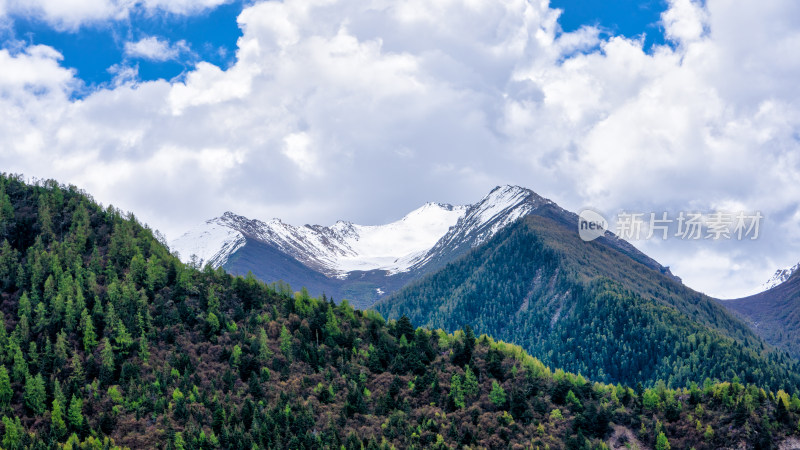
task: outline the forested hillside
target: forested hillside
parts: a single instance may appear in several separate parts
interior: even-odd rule
[[[553,367],[560,367],[604,382],[641,383],[650,386],[662,379],[672,386],[687,386],[692,382],[700,383],[706,378],[731,379],[735,377],[769,388],[796,390],[800,385],[798,363],[785,353],[773,349],[714,301],[647,267],[606,245],[580,240],[575,229],[543,216],[530,216],[459,260],[377,304],[375,309],[389,317],[407,316],[417,325],[454,331],[469,323],[479,332],[518,344]]]
[[[766,341],[778,347],[786,350],[796,358],[800,358],[800,271],[796,273],[784,282],[764,292],[740,299],[720,301],[725,307],[738,314],[751,325],[754,331]]]
[[[502,448],[605,448],[626,443],[662,448],[717,448],[742,443],[768,449],[793,436],[800,418],[800,399],[781,391],[773,392],[737,379],[708,381],[682,389],[668,389],[662,381],[649,388],[593,383],[580,376],[551,370],[518,347],[483,336],[476,338],[468,326],[452,334],[413,327],[407,318],[386,322],[376,313],[293,292],[286,286],[268,286],[250,277],[232,277],[220,270],[199,270],[184,265],[174,258],[147,227],[111,208],[102,209],[78,189],[49,182],[26,186],[19,177],[1,176],[0,181],[0,311],[0,445],[7,449],[38,448],[149,448],[188,449],[235,448]]]

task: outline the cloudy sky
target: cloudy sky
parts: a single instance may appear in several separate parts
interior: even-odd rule
[[[623,1],[547,0],[299,0],[246,2],[219,0],[0,0],[0,170],[37,178],[52,178],[84,188],[99,201],[123,208],[173,238],[195,224],[228,210],[254,218],[279,217],[290,223],[331,223],[340,218],[371,225],[396,219],[427,201],[474,203],[497,184],[522,184],[574,211],[590,205],[611,217],[621,211],[760,211],[765,216],[757,241],[645,241],[636,244],[694,287],[715,296],[733,297],[754,291],[776,268],[800,262],[800,2],[793,0]]]

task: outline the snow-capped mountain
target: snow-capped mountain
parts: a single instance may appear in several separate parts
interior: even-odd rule
[[[186,233],[172,243],[170,247],[188,261],[195,254],[202,264],[208,263],[215,267],[223,266],[232,255],[244,245],[248,237],[271,245],[307,266],[328,276],[345,277],[347,273],[354,271],[386,270],[389,274],[406,271],[424,256],[427,252],[463,215],[467,207],[433,203],[428,203],[399,220],[385,225],[367,226],[340,221],[329,227],[317,225],[293,226],[276,219],[265,222],[254,220],[228,212]]]
[[[223,267],[234,273],[252,273],[268,282],[280,280],[313,287],[319,292],[336,293],[368,303],[418,277],[453,260],[470,249],[481,244],[518,219],[534,211],[538,206],[552,203],[527,189],[515,186],[502,186],[494,189],[474,205],[459,206],[437,203],[428,203],[390,224],[368,226],[339,221],[331,226],[312,225],[294,226],[275,219],[264,222],[227,212],[192,229],[171,243],[171,247],[184,261]]]
[[[553,204],[550,200],[545,199],[530,190],[514,186],[502,186],[494,189],[478,203],[465,208],[464,212],[455,225],[445,235],[441,237],[422,259],[416,262],[415,268],[433,264],[438,267],[454,259],[458,256],[488,240],[498,232],[518,219],[531,213],[540,206],[546,204]]]
[[[456,206],[438,203],[428,203],[408,214],[398,221],[383,225],[367,226],[340,221],[329,227],[317,225],[293,226],[275,218],[266,222],[251,219],[229,212],[210,220],[186,233],[171,243],[171,247],[187,263],[194,255],[200,264],[210,264],[215,267],[224,266],[228,259],[245,244],[248,238],[268,244],[291,256],[309,268],[327,275],[341,278],[353,271],[383,270],[391,274],[407,271],[415,267],[419,267],[449,248],[475,247],[512,222],[529,213],[541,202],[548,202],[529,190],[514,186],[503,186],[494,189],[477,204],[466,206]]]
[[[765,291],[773,288],[783,283],[789,279],[792,275],[800,269],[800,263],[796,264],[796,265],[777,270],[770,279],[761,286],[761,291]]]

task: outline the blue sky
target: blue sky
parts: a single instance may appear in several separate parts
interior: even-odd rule
[[[367,225],[392,222],[428,201],[472,204],[497,185],[523,185],[571,210],[591,207],[612,218],[619,213],[761,211],[765,218],[760,239],[750,242],[641,241],[634,243],[695,288],[722,298],[751,293],[776,270],[800,262],[800,85],[800,20],[798,0],[608,0],[446,0],[285,0],[281,2],[243,0],[0,0],[0,166],[4,171],[76,184],[101,202],[125,209],[171,238],[228,210],[252,218],[330,225],[340,218]]]
[[[137,67],[139,79],[143,81],[181,77],[199,61],[206,61],[226,69],[235,61],[236,41],[242,34],[235,20],[245,5],[241,0],[235,0],[195,14],[157,13],[140,8],[132,10],[126,19],[84,23],[77,29],[57,29],[43,19],[33,16],[15,15],[10,30],[6,31],[4,47],[16,45],[14,41],[48,45],[63,53],[63,66],[77,69],[77,77],[86,83],[85,89],[75,96],[85,95],[97,86],[111,82],[115,75],[113,66]],[[615,0],[604,2],[593,0],[553,0],[550,6],[563,10],[558,22],[567,33],[586,25],[598,26],[604,35],[620,35],[633,38],[645,37],[645,49],[665,42],[659,16],[668,7],[665,0]],[[137,41],[151,36],[171,43],[185,41],[189,46],[176,57],[161,61],[125,53],[125,43]]]
[[[30,44],[44,44],[56,49],[63,54],[63,65],[77,70],[77,76],[86,83],[87,90],[111,81],[114,77],[112,66],[123,65],[137,68],[139,79],[143,81],[162,79],[170,80],[184,74],[199,61],[206,61],[226,69],[235,61],[236,40],[242,35],[235,18],[242,12],[243,5],[241,1],[233,1],[196,14],[156,13],[141,8],[135,9],[124,19],[82,24],[77,30],[59,30],[40,18],[22,15],[13,16],[13,22],[3,46],[15,45],[13,41],[20,40]],[[173,58],[161,61],[125,53],[125,42],[136,42],[149,36],[172,43],[185,41],[189,47]]]

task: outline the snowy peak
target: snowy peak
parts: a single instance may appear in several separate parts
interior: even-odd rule
[[[492,236],[501,229],[520,218],[530,213],[539,206],[548,201],[539,196],[532,191],[518,186],[505,185],[496,187],[478,203],[472,206],[465,217],[463,222],[471,224],[472,228],[477,228],[489,226],[490,228],[483,231],[475,245],[478,245]]]
[[[773,288],[781,284],[786,281],[795,273],[800,269],[800,262],[798,264],[781,269],[777,270],[769,280],[762,285],[761,291],[765,291]]]
[[[184,262],[192,263],[198,266],[210,264],[215,268],[225,264],[229,256],[245,245],[246,240],[243,234],[231,226],[229,218],[224,216],[207,221],[203,224],[190,230],[172,242],[170,246]]]
[[[339,220],[330,227],[315,225],[294,226],[275,219],[263,222],[228,212],[186,233],[171,244],[184,261],[189,261],[194,254],[201,264],[209,263],[216,267],[224,265],[231,254],[240,248],[249,238],[268,244],[293,257],[308,267],[330,276],[342,277],[352,271],[386,270],[391,273],[404,271],[434,245],[438,239],[450,229],[464,213],[467,207],[436,203],[428,203],[390,224],[367,226]]]
[[[531,213],[541,205],[549,202],[528,189],[517,186],[497,186],[479,202],[466,208],[462,217],[458,221],[436,244],[426,255],[415,264],[414,268],[419,269],[428,264],[439,266],[449,261],[488,240],[498,232],[518,219]]]
[[[290,256],[307,267],[331,277],[344,279],[353,271],[385,270],[389,275],[419,269],[429,262],[450,260],[456,255],[485,242],[501,229],[533,211],[546,200],[527,189],[516,186],[498,186],[476,204],[463,206],[430,202],[412,211],[397,221],[382,225],[360,225],[345,221],[338,221],[330,227],[319,225],[294,226],[275,219],[265,222],[251,219],[229,212],[208,221],[172,242],[172,247],[187,262],[194,254],[202,265],[208,263],[216,267],[224,265],[231,255],[251,240],[266,244]]]

